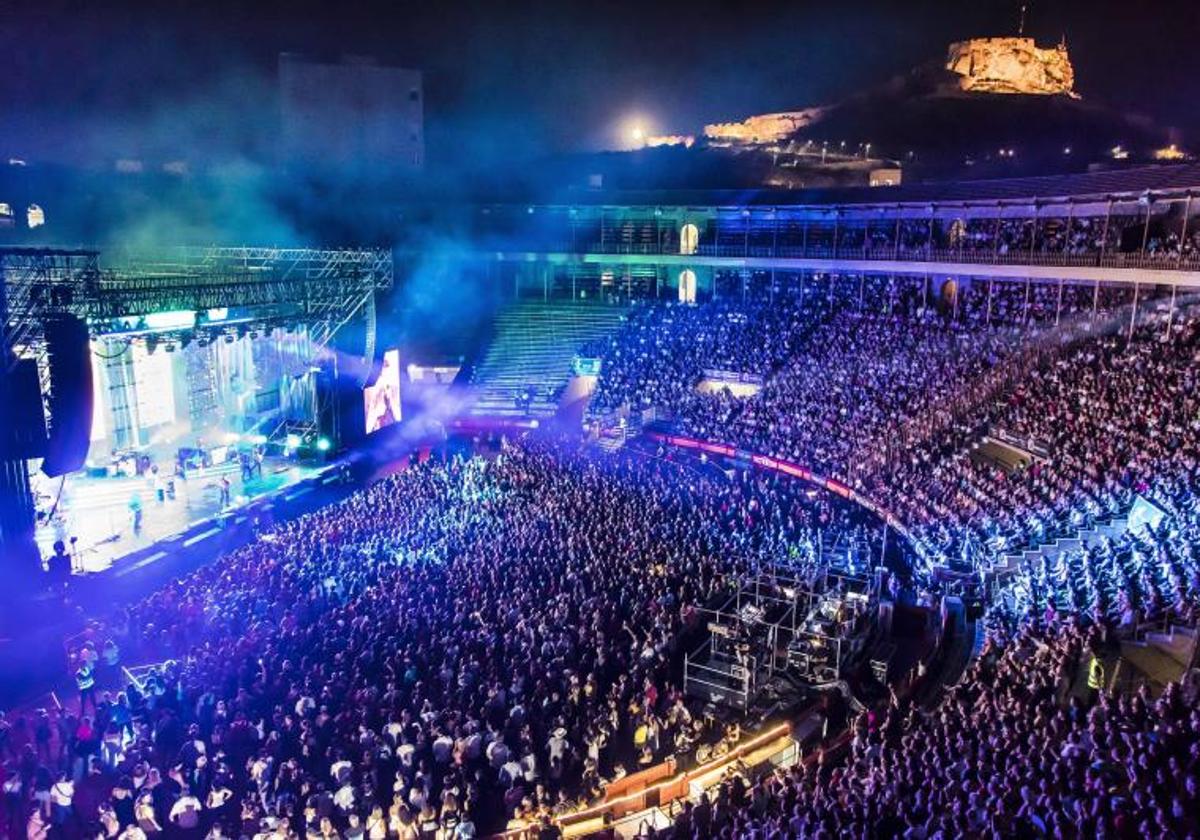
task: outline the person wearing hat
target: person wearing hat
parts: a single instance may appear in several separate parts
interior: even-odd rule
[[[571,746],[567,738],[567,730],[559,725],[552,733],[547,743],[547,749],[549,764],[549,773],[551,778],[560,779],[564,771],[568,752]]]

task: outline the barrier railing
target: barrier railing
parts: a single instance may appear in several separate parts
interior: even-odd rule
[[[754,764],[769,762],[780,753],[794,749],[790,724],[784,723],[771,727],[739,744],[725,755],[685,772],[676,773],[676,761],[672,759],[608,785],[603,802],[577,812],[559,817],[556,821],[565,837],[582,837],[610,828],[617,823],[640,822],[652,809],[661,809],[686,798],[698,789],[706,789],[717,783],[729,768],[750,758],[768,748],[772,749]],[[528,826],[493,835],[494,840],[523,840],[537,836],[538,826]]]
[[[650,431],[647,436],[675,447],[744,461],[757,468],[790,476],[825,489],[854,503],[877,516],[909,543],[922,559],[926,559],[927,552],[924,546],[901,521],[887,508],[839,481],[819,475],[810,469],[775,457],[755,453],[726,444],[708,442],[684,436],[673,435]]]
[[[782,244],[775,246],[733,244],[701,244],[690,254],[680,253],[677,245],[660,246],[655,243],[614,243],[608,242],[564,243],[538,243],[532,250],[564,253],[659,256],[744,258],[831,259],[874,261],[895,261],[1005,265],[1024,265],[1042,267],[1113,268],[1200,271],[1200,255],[1183,256],[1168,252],[1135,253],[1042,251],[1019,246],[1007,251],[1000,251],[991,247],[977,248],[935,247],[907,245],[875,247],[818,245],[797,246]]]
[[[707,368],[702,371],[702,377],[709,380],[722,382],[751,384],[760,386],[764,384],[764,378],[760,373],[744,372],[711,368]]]

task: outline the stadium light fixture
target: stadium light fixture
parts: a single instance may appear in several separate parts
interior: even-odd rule
[[[649,121],[643,113],[626,113],[614,127],[614,137],[618,146],[627,149],[639,149],[645,147],[648,139],[652,132],[650,119]]]

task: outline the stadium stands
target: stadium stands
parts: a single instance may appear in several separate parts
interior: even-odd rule
[[[192,574],[115,611],[98,632],[141,668],[132,683],[95,649],[75,650],[79,694],[60,709],[22,710],[0,719],[0,778],[6,796],[1,829],[29,835],[402,838],[549,837],[634,832],[666,838],[1053,836],[1198,836],[1200,753],[1196,628],[1200,621],[1200,311],[1187,289],[1147,284],[877,275],[836,272],[716,276],[698,303],[665,302],[627,284],[622,303],[521,301],[499,316],[493,341],[473,374],[479,415],[552,414],[575,355],[600,362],[584,440],[542,432],[408,465],[337,504],[278,525]],[[901,205],[921,190],[896,193],[891,215],[778,218],[755,228],[762,205],[714,216],[696,247],[875,259],[1079,263],[1190,269],[1197,253],[1184,167],[952,188],[970,203],[945,217]],[[782,602],[829,574],[840,551],[873,576],[864,614],[827,599],[795,626],[870,626],[847,678],[798,689],[805,702],[785,703],[786,675],[734,718],[686,691],[690,650],[729,637],[730,677],[750,674],[749,643],[713,605],[734,603],[742,623],[740,594],[752,585]],[[599,242],[649,253],[681,248],[661,227],[613,232],[600,217]],[[1034,193],[1058,214],[1021,215],[998,203]],[[632,431],[646,422],[652,435],[591,447],[613,423]],[[812,653],[771,639],[771,659]],[[1175,190],[1137,203],[1139,190]]]
[[[474,369],[471,380],[478,393],[472,412],[488,416],[546,416],[555,413],[560,392],[572,374],[571,363],[580,347],[615,328],[624,311],[620,306],[605,304],[583,305],[526,304],[507,308],[498,315],[495,328],[496,334],[481,362]]]
[[[475,220],[480,242],[515,254],[552,253],[662,257],[785,259],[931,262],[960,265],[1009,265],[1196,270],[1200,265],[1200,225],[1196,224],[1194,197],[1200,189],[1200,166],[1189,164],[1048,177],[825,192],[675,193],[578,196],[580,203],[572,206],[490,207]]]

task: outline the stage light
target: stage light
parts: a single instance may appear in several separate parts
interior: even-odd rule
[[[239,434],[234,432],[229,432],[224,435],[224,442],[227,444],[233,444],[238,442],[241,438]]]
[[[267,436],[260,434],[255,434],[247,436],[246,440],[253,445],[261,445],[267,443]]]
[[[153,330],[171,330],[189,328],[195,326],[196,314],[190,310],[175,310],[148,314],[144,320],[147,328]]]
[[[317,450],[321,452],[327,452],[331,447],[331,441],[327,438],[322,436],[317,439],[316,446]]]
[[[300,446],[301,440],[299,436],[295,434],[288,434],[285,441],[287,449],[295,449]]]

